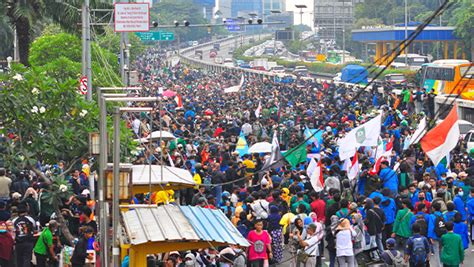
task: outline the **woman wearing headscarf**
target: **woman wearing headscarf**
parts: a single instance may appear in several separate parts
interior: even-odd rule
[[[282,260],[283,256],[282,237],[282,226],[280,225],[281,215],[279,214],[279,210],[277,206],[272,205],[270,208],[270,213],[267,219],[268,223],[268,231],[270,234],[272,242],[272,248],[273,256],[272,260],[274,264],[278,263]]]
[[[355,267],[355,260],[353,248],[353,244],[352,240],[356,235],[356,233],[353,228],[352,228],[348,219],[343,218],[339,220],[339,224],[336,228],[336,234],[335,232],[336,240],[336,251],[337,259],[339,266],[344,267],[348,266],[349,267]]]

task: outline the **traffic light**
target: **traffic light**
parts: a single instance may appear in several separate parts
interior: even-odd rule
[[[264,23],[263,22],[263,21],[260,17],[258,20],[257,18],[257,23],[260,24]]]
[[[252,18],[251,20],[250,18],[248,21],[248,24],[252,24],[253,22]]]
[[[179,23],[176,19],[174,22],[175,27],[178,27],[179,25]]]
[[[186,20],[183,21],[185,27],[188,27],[190,24],[190,22]]]
[[[152,24],[155,29],[158,25],[158,22],[157,21],[153,21]]]

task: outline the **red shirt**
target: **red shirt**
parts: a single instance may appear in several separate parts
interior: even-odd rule
[[[431,203],[429,201],[425,200],[422,202],[424,203],[427,210],[426,214],[427,213],[429,214],[431,210],[430,207],[431,209]],[[415,203],[415,210],[418,211],[418,204],[421,202],[419,201]]]
[[[318,200],[315,200],[310,204],[312,212],[315,212],[317,216],[317,221],[323,223],[324,223],[326,218],[325,219],[326,202],[320,199],[316,199]]]

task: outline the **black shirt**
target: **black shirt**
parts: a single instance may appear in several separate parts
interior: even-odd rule
[[[369,235],[375,235],[382,232],[384,225],[385,219],[386,221],[385,215],[382,209],[376,207],[366,211],[366,215],[367,227]]]

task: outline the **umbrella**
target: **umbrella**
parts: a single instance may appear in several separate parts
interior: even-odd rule
[[[211,109],[206,109],[205,111],[205,115],[209,115],[208,116],[215,114],[214,113]]]
[[[248,151],[250,153],[271,153],[271,150],[272,146],[270,143],[266,142],[258,142],[251,146]]]
[[[153,141],[158,141],[160,138],[160,131],[155,131],[151,133],[151,135],[145,138],[138,139],[134,140],[141,143],[147,143],[150,139]],[[173,140],[177,138],[171,133],[166,131],[161,131],[161,134],[162,140]]]
[[[163,96],[169,97],[173,97],[177,95],[177,93],[171,90],[167,90],[163,92]]]

